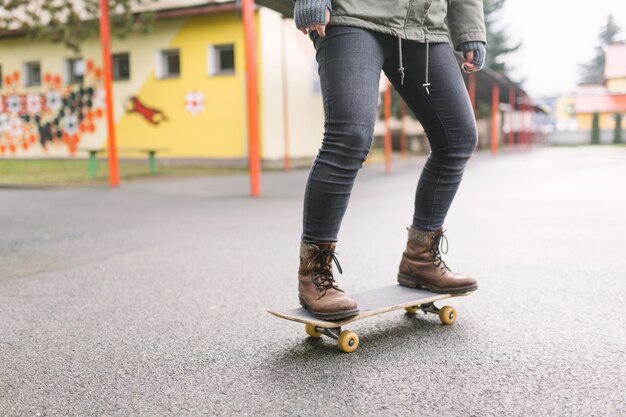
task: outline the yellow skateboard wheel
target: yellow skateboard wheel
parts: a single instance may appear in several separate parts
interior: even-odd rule
[[[439,312],[439,316],[441,323],[448,325],[452,324],[456,321],[457,317],[457,313],[455,309],[453,307],[449,306],[445,306],[441,308]]]
[[[411,307],[406,307],[405,310],[408,314],[416,314],[418,310],[418,307],[413,306]]]
[[[359,344],[359,340],[358,336],[355,332],[346,330],[341,332],[338,338],[338,347],[343,351],[349,353],[354,352],[357,348]]]
[[[307,334],[311,337],[316,338],[318,338],[322,336],[322,333],[318,332],[315,327],[314,325],[308,323],[306,324],[305,325],[305,330]]]

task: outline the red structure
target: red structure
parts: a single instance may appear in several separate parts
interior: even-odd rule
[[[384,140],[385,158],[385,172],[390,175],[391,172],[391,156],[392,152],[391,137],[390,119],[391,111],[391,85],[388,80],[387,83],[384,95],[384,112],[385,134]]]
[[[468,76],[468,92],[472,106],[475,118],[476,118],[476,74],[471,72]]]
[[[110,34],[109,11],[107,0],[100,0],[100,32],[103,62],[103,81],[105,93],[108,142],[109,180],[111,188],[120,185],[116,143],[115,138],[115,130],[112,100],[112,61],[110,49]]]
[[[509,126],[509,131],[507,137],[507,145],[510,150],[513,144],[514,138],[514,125],[515,103],[515,88],[512,84],[509,88],[509,109],[510,113]]]
[[[500,87],[497,81],[493,83],[492,90],[491,132],[491,152],[493,156],[497,155],[498,147],[498,132],[499,134],[498,123],[499,105]]]
[[[257,197],[261,195],[260,183],[261,169],[259,143],[258,118],[258,97],[256,55],[255,29],[254,16],[254,0],[242,0],[242,16],[244,28],[244,39],[246,72],[247,104],[249,168],[251,194],[252,197]]]
[[[401,100],[400,107],[401,133],[400,136],[400,144],[401,154],[402,158],[406,158],[407,154],[407,145],[406,124],[407,106],[406,102],[402,101]]]

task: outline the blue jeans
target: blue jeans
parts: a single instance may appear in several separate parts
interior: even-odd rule
[[[473,112],[466,88],[452,46],[443,43],[429,44],[428,81],[428,93],[425,87],[426,45],[420,43],[402,40],[402,57],[405,74],[402,86],[400,80],[398,39],[393,36],[354,27],[328,26],[324,39],[315,33],[311,35],[315,46],[322,92],[325,117],[325,131],[321,147],[311,169],[305,191],[302,240],[306,242],[335,242],[348,204],[354,181],[368,154],[371,145],[378,104],[380,71],[383,71],[423,126],[430,144],[431,152],[422,171],[417,187],[412,226],[420,230],[431,231],[441,227],[461,181],[464,169],[476,146],[477,131]]]

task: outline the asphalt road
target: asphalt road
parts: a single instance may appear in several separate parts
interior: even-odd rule
[[[118,188],[0,189],[0,416],[256,415],[261,416],[364,415],[481,416],[625,416],[626,407],[626,148],[604,147],[544,148],[501,153],[496,159],[484,153],[473,157],[446,224],[450,246],[447,264],[479,277],[480,289],[474,296],[451,300],[460,315],[454,326],[442,326],[435,316],[409,316],[399,311],[358,322],[349,327],[360,335],[361,345],[354,354],[340,353],[330,339],[309,339],[300,325],[275,318],[264,311],[268,307],[297,305],[296,280],[302,197],[307,171],[264,174],[262,199],[247,198],[248,184],[246,176],[136,182]],[[381,165],[366,166],[359,176],[337,248],[344,273],[338,279],[349,292],[393,283],[411,216],[414,189],[423,159],[396,162],[392,175],[385,176]]]

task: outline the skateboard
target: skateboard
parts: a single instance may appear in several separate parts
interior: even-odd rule
[[[453,324],[457,318],[457,311],[449,305],[438,309],[433,302],[453,297],[470,295],[473,291],[457,294],[441,294],[422,289],[416,289],[405,287],[396,284],[351,295],[357,301],[360,312],[358,315],[338,321],[330,321],[316,318],[307,309],[303,308],[284,310],[267,310],[271,314],[280,318],[305,324],[305,331],[310,337],[318,338],[324,335],[336,340],[339,349],[345,352],[354,352],[359,345],[359,337],[355,332],[348,330],[342,330],[343,326],[362,319],[397,310],[403,309],[409,314],[415,314],[419,311],[438,315],[441,323],[448,325]]]

